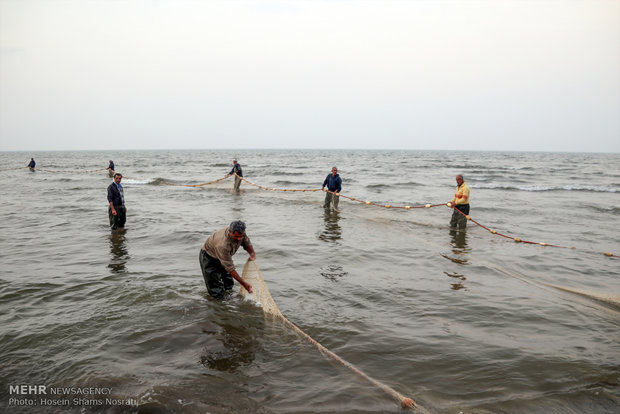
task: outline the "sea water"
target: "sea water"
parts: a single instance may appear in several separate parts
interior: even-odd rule
[[[617,306],[549,286],[594,292],[620,293],[620,261],[603,253],[620,254],[620,154],[419,151],[302,150],[186,151],[0,152],[5,183],[0,190],[2,270],[0,274],[0,403],[5,412],[77,412],[279,413],[302,412],[375,413],[400,412],[400,407],[384,392],[323,357],[311,344],[234,294],[221,302],[208,297],[198,262],[199,249],[210,234],[236,220],[245,220],[264,279],[281,313],[319,342],[369,375],[436,413],[614,413],[620,411],[620,310]],[[450,201],[455,191],[455,175],[461,173],[471,189],[471,218],[506,236],[567,247],[561,248],[515,242],[469,222],[465,233],[449,229],[450,208],[390,209],[341,198],[338,212],[324,211],[322,192],[286,192],[260,189],[243,182],[239,192],[231,191],[233,178],[212,185],[185,187],[221,178],[229,172],[236,157],[247,179],[264,187],[283,189],[318,189],[335,165],[343,180],[342,195],[390,206],[421,206]],[[111,158],[122,175],[128,212],[126,230],[111,232],[108,221],[106,190],[111,181],[105,169]],[[234,259],[240,271],[248,255],[240,249]],[[23,392],[21,386],[44,387],[45,394]],[[37,162],[37,173],[24,168],[32,156]],[[111,389],[109,394],[83,392],[92,389]]]

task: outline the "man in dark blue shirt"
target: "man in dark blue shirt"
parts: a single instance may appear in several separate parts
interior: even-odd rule
[[[114,175],[114,181],[108,187],[107,192],[107,196],[109,204],[109,218],[111,229],[115,230],[120,228],[124,228],[126,220],[126,211],[123,188],[121,185],[122,176],[119,172]]]
[[[114,162],[111,160],[109,160],[109,165],[107,169],[111,178],[114,174],[114,168],[115,170]]]
[[[331,174],[328,175],[324,181],[322,186],[322,190],[325,191],[325,186],[327,186],[327,191],[324,204],[324,208],[329,208],[331,202],[333,204],[333,208],[337,211],[339,200],[339,194],[341,191],[341,185],[342,181],[337,171],[338,171],[336,167],[333,166]]]
[[[29,166],[30,171],[34,172],[35,170],[36,163],[34,159],[35,158],[31,158],[31,160],[27,166],[28,168]]]
[[[228,174],[229,176],[235,174],[236,172],[235,179],[235,180],[233,188],[234,190],[238,190],[242,181],[240,177],[244,177],[243,176],[242,170],[240,164],[236,162],[238,161],[235,158],[233,161],[233,167],[229,173]]]

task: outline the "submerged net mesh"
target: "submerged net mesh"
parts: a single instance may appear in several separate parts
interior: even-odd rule
[[[351,364],[327,349],[286,318],[279,310],[269,291],[255,262],[248,259],[243,269],[242,278],[252,286],[253,293],[249,293],[243,288],[241,288],[240,294],[260,305],[265,313],[281,319],[283,323],[291,328],[316,347],[323,355],[336,361],[343,366],[351,370],[399,401],[404,408],[409,408],[413,409],[417,412],[427,412],[422,407],[418,405],[410,398],[405,397],[390,387],[370,377]]]
[[[252,286],[253,293],[248,293],[245,289],[241,288],[241,294],[257,303],[262,307],[264,312],[276,316],[283,317],[275,303],[265,283],[255,262],[256,261],[247,260],[242,273],[242,278]]]

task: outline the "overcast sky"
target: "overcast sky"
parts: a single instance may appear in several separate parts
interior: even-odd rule
[[[97,0],[0,0],[0,150],[162,149],[167,148],[353,148],[620,152],[620,1],[616,0],[360,1],[332,0],[281,1]]]

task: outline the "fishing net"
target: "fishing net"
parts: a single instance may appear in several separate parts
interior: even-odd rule
[[[276,317],[311,343],[324,355],[334,360],[343,366],[351,370],[399,401],[402,407],[414,409],[418,412],[426,412],[422,407],[418,405],[410,398],[405,397],[390,387],[370,377],[348,362],[344,360],[323,346],[290,321],[280,312],[273,299],[265,283],[255,262],[248,259],[243,269],[242,278],[252,286],[253,293],[248,293],[245,289],[241,288],[240,294],[260,305],[265,313]]]
[[[252,286],[253,293],[248,293],[245,289],[241,288],[241,294],[260,305],[265,313],[280,317],[283,317],[275,303],[259,271],[255,261],[247,260],[242,273],[242,278]]]

